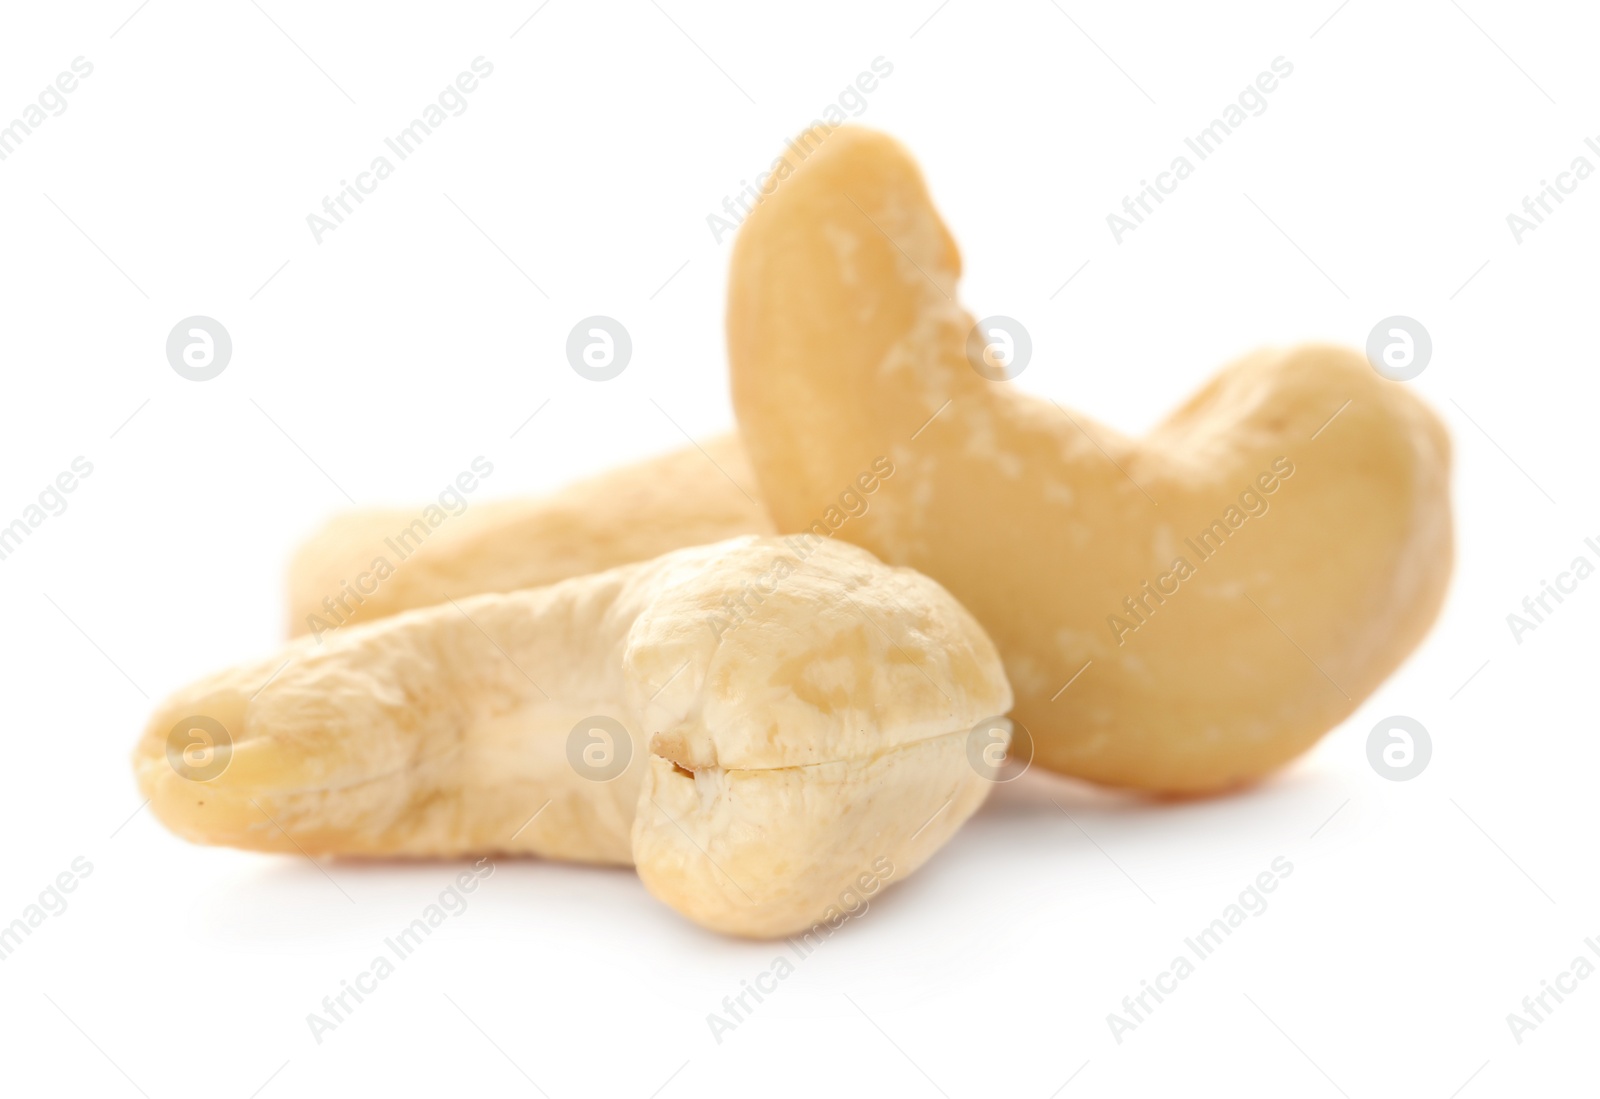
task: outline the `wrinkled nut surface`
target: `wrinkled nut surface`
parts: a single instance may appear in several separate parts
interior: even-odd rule
[[[481,595],[294,642],[276,656],[207,679],[169,699],[152,718],[133,759],[141,788],[166,826],[191,841],[270,851],[436,857],[508,853],[636,866],[648,890],[702,925],[740,935],[776,936],[808,927],[886,858],[897,881],[931,855],[981,803],[991,783],[970,765],[963,749],[969,728],[1009,709],[1012,699],[996,651],[974,619],[937,584],[910,570],[889,568],[854,546],[826,540],[745,537],[527,591]],[[206,715],[227,730],[226,765],[197,782],[169,759],[168,737],[194,715]]]
[[[755,480],[737,436],[730,434],[670,453],[607,471],[540,498],[475,501],[457,491],[445,506],[351,511],[338,515],[302,545],[290,564],[289,585],[290,635],[315,634],[467,595],[533,588],[651,558],[676,549],[774,530],[762,507],[744,493],[755,494]]]
[[[1014,717],[1033,734],[1037,764],[1102,783],[1167,794],[1217,791],[1255,780],[1297,755],[1354,709],[1420,641],[1438,612],[1452,567],[1448,437],[1439,419],[1401,384],[1381,379],[1358,352],[1323,345],[1255,353],[1229,365],[1144,439],[1131,439],[975,370],[967,346],[974,319],[955,302],[961,259],[908,152],[886,136],[842,127],[746,219],[733,254],[727,327],[736,411],[767,505],[782,532],[836,523],[830,507],[871,455],[887,453],[898,472],[836,535],[938,579],[983,623],[1001,652],[1018,699]]]

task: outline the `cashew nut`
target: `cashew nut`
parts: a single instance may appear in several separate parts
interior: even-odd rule
[[[1421,640],[1439,609],[1452,566],[1448,435],[1438,418],[1403,385],[1382,379],[1358,353],[1327,345],[1258,352],[1229,365],[1144,439],[1131,439],[993,377],[991,342],[955,300],[961,258],[908,152],[885,135],[843,127],[750,213],[733,253],[727,326],[736,412],[766,502],[781,532],[808,529],[866,460],[886,452],[897,470],[865,512],[837,532],[890,563],[911,566],[942,582],[985,625],[1001,653],[1017,697],[1015,751],[1029,732],[1042,765],[1099,782],[1154,792],[1210,792],[1255,780],[1302,752],[1358,705]]]
[[[648,890],[703,925],[735,934],[769,937],[808,927],[878,859],[889,859],[897,880],[931,855],[982,802],[991,781],[968,760],[968,730],[1008,710],[1012,700],[996,651],[973,618],[933,581],[836,540],[744,537],[530,590],[481,595],[294,642],[276,656],[205,679],[168,700],[151,719],[133,760],[141,789],[166,827],[190,841],[270,851],[432,857],[507,853],[636,865]],[[205,771],[191,771],[181,751],[207,722],[223,731]]]
[[[363,510],[339,514],[297,551],[289,571],[290,635],[315,634],[467,595],[535,587],[653,557],[683,547],[706,544],[745,534],[767,534],[773,529],[762,507],[744,493],[756,485],[737,435],[728,435],[588,478],[542,498],[466,502],[457,516],[439,508]]]

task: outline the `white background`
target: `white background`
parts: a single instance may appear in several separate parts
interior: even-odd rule
[[[719,4],[640,0],[367,5],[123,2],[8,6],[0,20],[0,122],[15,116],[80,55],[95,71],[0,167],[0,320],[5,338],[0,523],[10,522],[80,454],[95,471],[0,569],[7,740],[0,780],[0,922],[10,922],[79,855],[94,871],[0,969],[0,1070],[8,1093],[171,1096],[413,1094],[686,1095],[767,1094],[1486,1096],[1593,1092],[1600,979],[1589,979],[1518,1045],[1505,1018],[1598,938],[1593,672],[1600,580],[1591,580],[1518,645],[1505,618],[1600,535],[1594,475],[1596,178],[1518,244],[1505,217],[1600,135],[1595,18],[1581,6],[1438,0],[1182,5],[1033,2]],[[1404,668],[1312,752],[1258,790],[1224,800],[1151,806],[1035,775],[1003,789],[925,870],[874,901],[718,1044],[705,1020],[779,951],[702,932],[654,901],[628,872],[506,860],[456,916],[319,1045],[305,1021],[443,888],[457,866],[328,864],[187,846],[140,810],[127,755],[156,700],[202,673],[271,651],[283,636],[283,568],[294,544],[348,502],[411,504],[433,495],[480,453],[495,463],[485,494],[530,493],[685,440],[714,433],[731,427],[721,323],[729,239],[716,243],[705,219],[880,55],[894,66],[859,118],[909,144],[966,256],[968,306],[1030,327],[1036,359],[1018,383],[1129,431],[1151,425],[1222,363],[1259,344],[1328,338],[1359,346],[1380,317],[1410,314],[1433,333],[1434,361],[1413,384],[1448,421],[1455,441],[1459,560],[1442,620]],[[1104,218],[1280,55],[1295,72],[1147,223],[1118,245]],[[1295,866],[1270,903],[1119,1045],[1105,1021],[1279,855]],[[480,54],[495,68],[454,116],[319,245],[304,220]],[[619,317],[634,337],[634,362],[612,383],[580,380],[562,355],[573,322],[595,312]],[[233,335],[234,360],[213,382],[181,380],[163,355],[168,330],[193,313],[217,317]],[[1435,752],[1420,778],[1391,783],[1367,764],[1367,733],[1390,713],[1421,720]]]

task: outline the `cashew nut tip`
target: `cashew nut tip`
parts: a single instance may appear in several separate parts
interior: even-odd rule
[[[727,322],[735,410],[763,497],[779,530],[842,538],[938,580],[976,616],[996,643],[1017,696],[1013,719],[1030,733],[1038,763],[1065,774],[1154,794],[1206,794],[1254,782],[1293,759],[1353,711],[1418,644],[1438,614],[1451,573],[1450,442],[1442,422],[1405,384],[1381,378],[1360,352],[1322,344],[1254,352],[1227,366],[1144,438],[1129,438],[1060,403],[1024,394],[997,369],[996,342],[956,300],[962,260],[909,153],[891,138],[857,127],[836,128],[744,221],[731,262]],[[894,470],[867,500],[861,474],[879,456]]]
[[[479,475],[488,463],[466,471],[431,503],[408,509],[356,510],[337,515],[298,549],[289,568],[289,634],[321,636],[346,626],[468,595],[536,587],[740,535],[773,533],[738,437],[731,434],[602,473],[542,497],[477,500],[491,488]]]
[[[975,619],[935,582],[840,541],[746,536],[532,589],[465,597],[291,643],[275,656],[212,676],[168,699],[152,717],[133,757],[138,781],[155,814],[171,831],[192,842],[313,855],[446,857],[503,853],[635,866],[648,891],[702,926],[737,935],[771,937],[809,929],[867,873],[899,880],[926,860],[982,802],[992,781],[970,758],[969,731],[1006,713],[1013,701],[997,652]]]

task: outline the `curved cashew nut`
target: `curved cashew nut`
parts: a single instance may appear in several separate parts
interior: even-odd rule
[[[1012,700],[995,650],[971,616],[935,583],[907,569],[890,569],[855,547],[826,540],[741,538],[534,590],[482,595],[340,631],[322,640],[298,639],[277,656],[206,679],[167,701],[152,718],[133,758],[141,789],[166,827],[191,841],[273,851],[436,857],[504,852],[619,864],[634,862],[651,892],[703,925],[735,934],[769,936],[804,929],[886,859],[896,880],[920,866],[982,802],[991,781],[967,757],[968,730],[1008,710]],[[208,722],[223,730],[213,768],[173,751]]]
[[[439,507],[348,511],[334,518],[300,547],[289,568],[290,635],[315,634],[472,594],[532,588],[736,536],[774,532],[763,508],[744,492],[755,493],[755,482],[737,435],[728,435],[588,478],[543,497],[472,502],[454,516]]]
[[[999,647],[1019,700],[1014,714],[1046,767],[1107,784],[1165,793],[1210,792],[1255,780],[1294,757],[1351,712],[1419,642],[1437,614],[1452,566],[1448,438],[1440,420],[1402,385],[1381,379],[1360,354],[1327,345],[1258,352],[1231,364],[1144,439],[1132,439],[981,374],[969,356],[987,341],[955,299],[961,259],[908,152],[890,138],[852,127],[839,129],[746,219],[733,254],[727,326],[736,412],[766,501],[781,531],[812,530],[866,460],[887,453],[898,472],[837,535],[938,579],[978,617]]]

